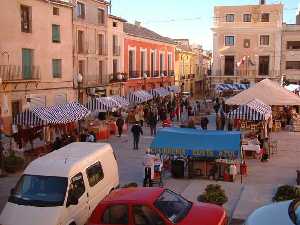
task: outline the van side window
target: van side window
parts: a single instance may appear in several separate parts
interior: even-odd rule
[[[92,187],[94,186],[100,181],[104,178],[104,175],[102,167],[100,162],[98,162],[86,169],[86,173],[88,178],[89,185]]]
[[[74,176],[71,180],[71,186],[69,192],[73,192],[71,193],[75,195],[74,196],[78,199],[83,195],[85,191],[85,187],[82,173],[78,173],[78,174]]]
[[[113,206],[109,206],[105,211],[102,217],[102,221],[99,223],[104,224],[128,224],[129,220],[128,206],[126,205],[111,205]]]

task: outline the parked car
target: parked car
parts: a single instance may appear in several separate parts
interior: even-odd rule
[[[88,219],[91,213],[101,200],[108,195],[111,191],[119,186],[119,180],[117,163],[110,144],[96,143],[73,143],[64,147],[49,154],[32,161],[25,170],[17,184],[12,190],[7,203],[0,216],[0,225],[84,225]]]
[[[248,218],[246,222],[246,225],[300,225],[300,199],[292,201],[286,201],[278,203],[271,204],[260,208],[254,211]]]
[[[128,188],[114,191],[101,202],[98,205],[92,214],[88,222],[89,225],[110,224],[146,225],[171,225],[175,224],[182,225],[223,225],[227,224],[227,217],[224,209],[215,205],[200,203],[193,203],[185,199],[181,196],[167,189],[159,188]]]

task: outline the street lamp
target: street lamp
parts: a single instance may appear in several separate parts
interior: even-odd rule
[[[83,76],[79,73],[78,72],[77,78],[77,82],[78,96],[77,95],[78,99],[78,103],[81,104],[82,104],[80,94],[81,96],[81,84],[83,81]],[[78,132],[80,135],[81,131],[81,121],[78,121],[78,131],[80,132]]]
[[[119,93],[121,97],[122,94],[122,82],[124,78],[124,75],[122,73],[118,73],[120,74],[117,74],[117,79],[120,83],[120,90]]]

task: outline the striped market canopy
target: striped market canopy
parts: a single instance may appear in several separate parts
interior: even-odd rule
[[[149,92],[155,97],[164,97],[170,95],[170,93],[166,88],[160,87],[158,88],[153,89]]]
[[[38,107],[27,110],[17,115],[14,119],[14,124],[30,126],[35,126],[53,124],[65,124],[83,119],[89,112],[89,110],[80,104],[76,102],[71,102],[73,103],[68,103],[64,104],[51,106],[47,107]]]
[[[118,102],[112,97],[100,97],[98,98],[94,98],[89,101],[86,105],[87,109],[88,109],[93,112],[100,112],[111,111],[114,109],[122,107],[120,106],[122,105]]]
[[[235,84],[220,84],[216,86],[215,90],[220,92],[232,90],[232,91],[236,91],[245,90],[249,88],[250,86],[250,84],[243,84],[237,83]]]
[[[254,99],[245,105],[241,105],[240,107],[233,111],[229,113],[228,117],[230,118],[246,120],[253,121],[258,121],[267,120],[271,117],[272,113],[272,111],[271,107],[265,104],[261,101],[257,99]]]
[[[130,104],[128,100],[123,97],[116,95],[114,96],[110,96],[111,99],[118,103],[119,107],[121,108],[125,108],[129,106]]]
[[[173,85],[174,86],[169,86],[168,89],[170,92],[176,93],[180,93],[180,91],[181,91],[179,86]]]
[[[142,90],[137,90],[139,91],[130,92],[127,96],[127,100],[132,104],[141,103],[146,102],[154,98],[153,97],[153,96],[146,91]]]

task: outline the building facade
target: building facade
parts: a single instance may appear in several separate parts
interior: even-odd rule
[[[259,5],[229,6],[217,6],[214,10],[214,17],[215,19],[213,29],[213,64],[211,80],[212,84],[238,82],[252,83],[260,81],[261,79],[268,78],[279,81],[281,78],[281,70],[280,66],[281,56],[281,46],[283,15],[283,4],[265,4],[265,1],[260,1]]]
[[[282,71],[283,78],[284,78],[286,82],[291,83],[300,84],[300,29],[300,20],[299,23],[293,24],[284,24],[283,27],[282,48],[282,59],[281,63]]]
[[[196,67],[196,54],[191,47],[188,39],[175,39],[176,44],[177,42],[176,51],[175,63],[176,85],[177,85],[181,87],[181,91],[188,92],[190,92],[193,96],[195,89]]]
[[[112,15],[109,15],[108,22],[108,66],[109,84],[106,92],[110,95],[117,95],[124,96],[124,88],[122,84],[124,77],[123,78],[124,70],[124,30],[123,32],[124,23],[128,21],[118,17]]]
[[[63,1],[55,0],[35,1],[37,0],[21,0],[17,1],[3,0],[0,15],[0,25],[1,29],[0,36],[0,95],[1,115],[3,118],[5,131],[10,133],[12,117],[29,107],[45,106],[64,103],[76,99],[76,94],[73,89],[73,72],[72,49],[72,5]]]
[[[108,49],[108,17],[108,9],[110,5],[106,1],[82,0],[77,0],[73,10],[73,48],[74,56],[73,54],[75,87],[78,89],[78,98],[81,103],[86,102],[90,96],[94,96],[95,94],[104,95],[108,94],[106,89],[109,84],[109,80],[108,71],[110,63],[108,61],[108,51],[112,49]]]
[[[125,23],[124,28],[125,37],[124,42],[124,71],[127,77],[127,80],[124,84],[125,95],[129,92],[141,89],[148,90],[163,86],[169,86],[174,84],[175,51],[175,44],[173,40],[162,36],[146,28],[142,27],[140,23],[136,22],[135,24]]]

